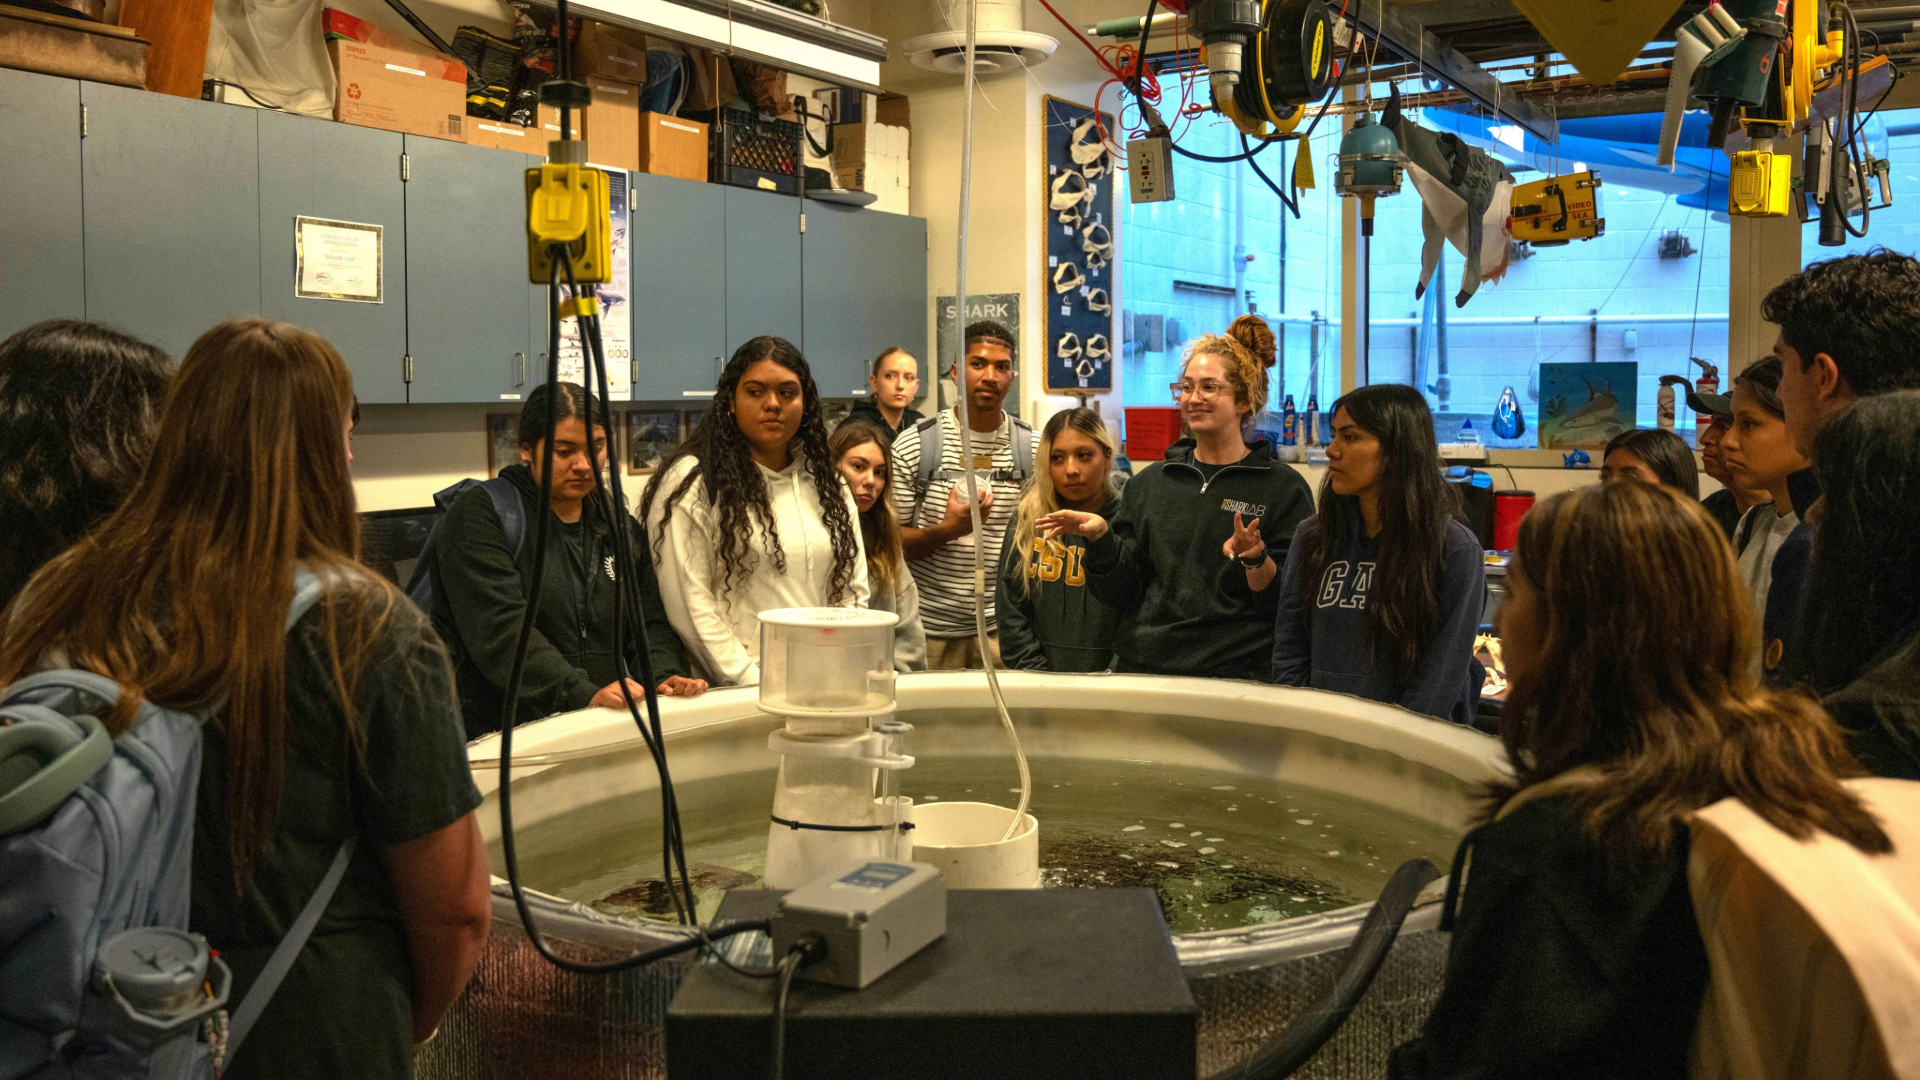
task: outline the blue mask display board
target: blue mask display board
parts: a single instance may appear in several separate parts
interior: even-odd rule
[[[1101,112],[1097,123],[1092,109],[1049,96],[1042,98],[1045,127],[1045,257],[1040,305],[1045,317],[1046,389],[1049,393],[1088,394],[1111,392],[1120,343],[1116,332],[1117,270],[1112,230],[1117,224],[1115,189],[1123,182],[1101,140],[1101,131],[1113,132],[1114,115]]]

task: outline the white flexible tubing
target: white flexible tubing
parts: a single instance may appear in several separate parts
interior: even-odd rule
[[[954,375],[958,397],[963,471],[967,487],[974,541],[974,607],[977,638],[992,697],[1013,750],[1020,778],[1020,798],[1002,841],[1010,839],[1018,830],[1029,805],[1031,790],[1030,771],[1019,736],[1009,713],[988,642],[985,613],[986,591],[985,532],[979,497],[971,438],[970,409],[965,383],[966,278],[970,204],[971,160],[978,0],[967,0],[967,22],[965,42],[963,128],[956,278],[957,308],[954,329],[956,337]]]

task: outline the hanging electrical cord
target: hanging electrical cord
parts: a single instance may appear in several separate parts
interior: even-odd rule
[[[963,469],[973,533],[974,609],[977,639],[992,698],[1014,753],[1020,779],[1020,799],[1002,841],[1014,836],[1027,810],[1031,793],[1031,777],[1024,750],[1000,687],[989,641],[985,613],[986,596],[985,529],[980,504],[976,470],[969,466],[975,461],[965,381],[965,318],[970,204],[974,90],[978,0],[967,0],[967,24],[965,40],[963,129],[955,294],[961,315],[955,318],[954,376],[959,404],[958,412]]]
[[[576,302],[582,296],[566,244],[551,246],[548,294],[550,314],[546,409],[532,579],[507,678],[504,724],[500,736],[498,796],[503,856],[510,892],[528,939],[542,958],[560,969],[581,974],[610,974],[637,968],[740,933],[770,929],[767,920],[740,922],[712,928],[695,927],[692,936],[615,961],[597,964],[576,961],[554,954],[539,932],[520,875],[512,819],[512,744],[519,713],[519,693],[543,583],[549,531],[557,399],[551,388],[559,382],[560,313],[559,286],[563,269]],[[622,660],[622,693],[629,712],[654,758],[661,786],[665,880],[678,915],[684,922],[696,918],[677,806],[664,754],[664,740],[644,620],[640,624],[641,663],[648,718],[643,720],[625,679],[624,620],[631,589],[638,580],[628,533],[626,506],[616,466],[604,486],[596,488],[616,536],[615,641]],[[613,431],[606,371],[597,316],[588,307],[575,303],[588,386],[599,381],[605,432]],[[556,4],[561,43],[556,64],[557,81],[565,83],[571,76],[566,39],[568,1]],[[590,457],[600,484],[590,392],[586,418]],[[562,142],[570,137],[571,109],[563,97],[560,112]],[[678,869],[679,889],[673,882]]]

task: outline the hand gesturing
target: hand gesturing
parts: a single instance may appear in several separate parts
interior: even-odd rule
[[[1266,548],[1265,540],[1259,530],[1260,519],[1256,517],[1243,524],[1242,515],[1237,511],[1234,516],[1233,533],[1223,545],[1223,552],[1227,557],[1237,559],[1250,558],[1264,553]]]

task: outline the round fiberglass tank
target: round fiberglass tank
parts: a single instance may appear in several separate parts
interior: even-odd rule
[[[1200,1011],[1200,1077],[1234,1065],[1323,988],[1382,883],[1405,858],[1423,855],[1445,869],[1482,785],[1502,775],[1500,743],[1470,729],[1345,695],[1220,680],[1015,672],[1000,677],[1030,762],[1044,886],[1149,886],[1156,890]],[[544,935],[579,959],[611,960],[680,937],[661,878],[659,789],[651,758],[625,712],[589,709],[522,726],[515,732],[514,827],[520,867]],[[672,961],[611,977],[572,976],[546,965],[528,945],[502,878],[497,810],[498,736],[470,746],[495,880],[495,926],[474,981],[418,1058],[422,1077],[664,1077],[663,1016],[687,961]],[[669,759],[702,918],[710,918],[726,888],[758,887],[777,764],[766,737],[782,721],[763,713],[750,686],[661,702]],[[1015,803],[1019,778],[981,673],[937,672],[900,677],[897,716],[915,725],[906,749],[919,763],[900,775],[902,792],[920,804],[940,800]],[[1438,992],[1446,960],[1436,885],[1428,888],[1359,1010],[1299,1077],[1379,1077],[1389,1049],[1415,1034]]]

